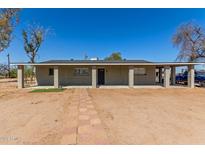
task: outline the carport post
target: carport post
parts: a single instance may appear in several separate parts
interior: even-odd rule
[[[59,70],[58,66],[54,66],[54,88],[59,88]]]
[[[18,79],[18,88],[24,88],[24,66],[22,65],[18,65],[17,75]]]
[[[129,67],[128,78],[129,86],[131,89],[134,85],[134,67],[132,66]]]
[[[194,65],[189,65],[188,68],[188,87],[193,88],[194,88],[195,80],[195,76]]]
[[[93,66],[92,69],[92,88],[96,88],[97,86],[97,71],[96,66]]]
[[[164,87],[167,88],[170,86],[170,75],[171,71],[170,66],[165,66],[164,69]]]
[[[177,67],[173,66],[171,68],[171,79],[172,85],[175,85],[176,83],[176,68]]]

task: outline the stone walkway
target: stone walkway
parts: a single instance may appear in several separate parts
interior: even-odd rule
[[[72,119],[72,121],[67,122],[66,121],[64,130],[64,135],[61,141],[61,144],[109,144],[107,136],[97,112],[93,103],[86,89],[74,89],[74,93],[72,95],[70,99],[71,100],[67,111],[68,112],[69,119]],[[78,112],[70,112],[68,111],[73,111],[73,110]]]

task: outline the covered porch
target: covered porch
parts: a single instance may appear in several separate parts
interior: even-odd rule
[[[67,65],[52,65],[53,70],[52,85],[49,85],[49,87],[60,88],[58,87],[73,88],[84,88],[82,87],[89,88],[163,88],[161,87],[168,88],[179,88],[179,86],[176,86],[176,67],[186,66],[188,70],[188,87],[194,88],[195,81],[195,76],[194,63],[148,63],[150,64],[120,65],[82,65],[79,67],[88,67],[89,73],[88,77],[82,82],[88,84],[84,85],[82,84],[76,85],[63,85],[61,79],[62,77],[61,68]],[[18,65],[18,88],[24,88],[24,65]],[[143,76],[136,75],[136,67],[139,71],[139,68],[148,68],[150,73]],[[156,78],[158,75],[158,81],[150,82],[151,78],[157,79]],[[145,82],[144,78],[147,78],[146,82]],[[37,66],[42,66],[40,65],[34,65]],[[45,85],[40,87],[45,87]],[[158,70],[158,73],[155,71]]]

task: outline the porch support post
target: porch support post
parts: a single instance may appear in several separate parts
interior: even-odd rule
[[[132,66],[129,67],[128,78],[129,86],[130,88],[134,87],[134,67]]]
[[[194,88],[195,80],[195,76],[194,65],[189,65],[188,68],[188,87],[193,88]]]
[[[24,88],[24,66],[22,65],[18,65],[17,75],[18,77],[18,88]]]
[[[165,66],[164,69],[164,87],[167,88],[170,86],[170,75],[171,71],[170,66]]]
[[[175,85],[176,83],[176,68],[177,67],[173,66],[171,68],[171,79],[172,85]]]
[[[54,68],[54,88],[59,88],[59,68],[60,67],[56,66]]]
[[[162,77],[162,68],[160,66],[159,71],[159,83],[162,83],[163,78]]]
[[[97,86],[97,70],[96,66],[93,66],[92,69],[92,88],[96,88]]]

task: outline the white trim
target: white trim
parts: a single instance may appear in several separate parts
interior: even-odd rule
[[[114,66],[118,65],[122,65],[129,66],[127,65],[142,66],[167,66],[165,65],[172,66],[179,66],[196,65],[204,65],[205,63],[173,63],[175,62],[171,63],[156,63],[158,62],[152,63],[122,63],[124,62],[120,63],[121,62],[117,63],[111,63],[113,62],[109,63],[110,62],[106,63],[99,63],[95,62],[97,63],[37,63],[33,64],[29,63],[13,63],[10,65],[15,65],[20,66],[18,65],[33,66],[67,66],[65,65],[72,66],[94,66],[92,65],[97,66],[116,65]]]

